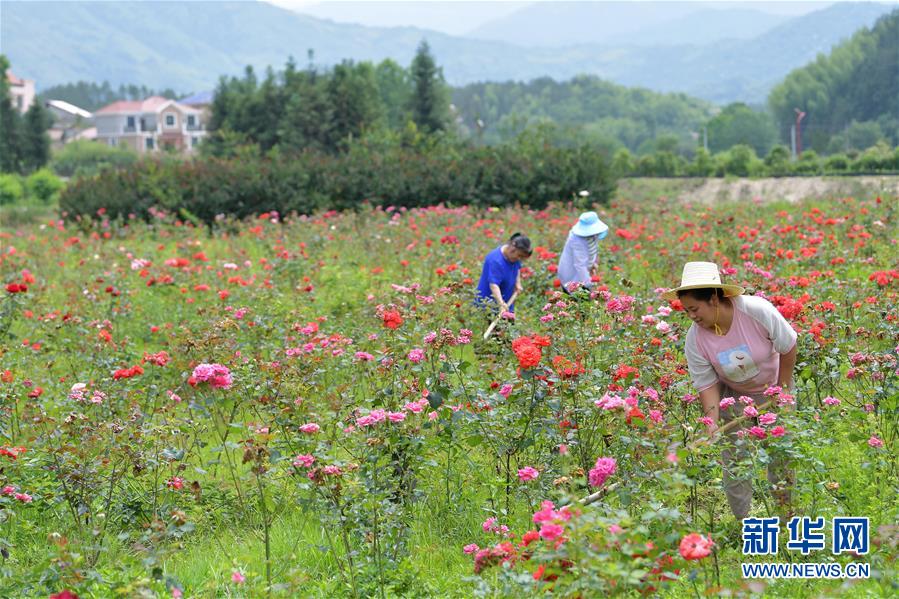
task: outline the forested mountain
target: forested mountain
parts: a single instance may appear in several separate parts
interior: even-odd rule
[[[704,45],[640,46],[633,39],[599,45],[573,33],[576,26],[599,27],[597,20],[585,17],[571,24],[570,45],[563,48],[528,47],[443,34],[410,27],[382,28],[345,24],[302,15],[262,2],[27,2],[3,0],[0,25],[3,47],[17,75],[36,80],[39,89],[76,81],[109,81],[111,85],[132,84],[154,88],[198,91],[211,89],[220,75],[239,75],[248,64],[261,73],[269,66],[283,65],[290,55],[304,61],[308,50],[313,49],[318,66],[331,66],[347,59],[380,62],[388,57],[403,65],[409,64],[420,41],[427,39],[450,84],[461,85],[481,81],[525,81],[546,76],[562,80],[588,73],[619,84],[686,93],[723,104],[731,101],[760,102],[790,69],[798,68],[890,9],[886,4],[844,2],[792,19],[754,39],[718,41]],[[640,25],[666,27],[648,14]],[[702,24],[679,21],[684,32]],[[579,3],[586,12],[593,3]],[[619,36],[628,33],[618,24]]]
[[[783,135],[788,133],[790,124],[794,121],[796,107],[807,113],[802,124],[802,133],[807,145],[819,150],[840,151],[840,137],[849,127],[857,131],[859,124],[866,123],[871,130],[876,129],[894,144],[899,143],[899,8],[881,19],[871,28],[859,31],[849,40],[837,47],[828,55],[821,55],[812,63],[791,72],[770,94],[769,104]]]
[[[644,147],[658,137],[674,136],[682,146],[694,147],[696,143],[692,135],[708,120],[713,108],[712,104],[681,94],[662,94],[639,88],[627,88],[590,76],[581,76],[562,83],[546,77],[526,83],[477,83],[454,89],[452,98],[459,115],[459,120],[467,129],[488,144],[512,137],[529,125],[542,122],[553,122],[561,127],[560,134],[566,136],[568,142],[587,142],[610,146],[622,145],[633,151],[652,149]]]

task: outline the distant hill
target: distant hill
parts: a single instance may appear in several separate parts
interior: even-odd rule
[[[760,34],[788,20],[790,16],[766,11],[766,6],[774,3],[756,3],[750,9],[747,2],[736,8],[730,3],[667,1],[654,0],[637,2],[608,1],[598,2],[543,2],[531,4],[503,17],[495,19],[470,31],[467,36],[472,38],[506,42],[524,46],[562,47],[579,44],[615,44],[638,45],[705,44],[724,39],[747,39]],[[829,2],[809,3],[809,11],[826,8]]]
[[[561,48],[522,47],[508,43],[459,37],[413,28],[376,28],[345,24],[305,16],[261,2],[29,2],[3,1],[0,28],[2,47],[18,75],[37,80],[38,89],[82,80],[192,91],[212,88],[220,75],[237,75],[249,64],[261,72],[269,65],[281,70],[290,54],[304,64],[308,49],[314,49],[316,63],[330,65],[346,59],[379,61],[388,57],[408,66],[420,41],[426,37],[449,83],[459,85],[481,81],[531,80],[546,75],[562,81],[583,73],[596,75],[619,84],[645,87],[653,90],[682,92],[720,103],[736,100],[762,102],[768,90],[791,70],[805,64],[889,10],[890,6],[868,3],[840,3],[789,21],[754,39],[717,42],[705,46],[691,45],[652,46],[583,44],[572,34],[572,46]],[[645,15],[642,27],[664,26],[651,15]],[[666,19],[684,19],[688,14],[670,13]]]
[[[808,146],[820,151],[839,150],[841,140],[836,140],[836,147],[828,147],[835,142],[834,136],[863,123],[873,128],[872,135],[881,137],[893,144],[899,143],[899,8],[878,20],[872,28],[861,30],[827,55],[821,55],[814,62],[793,71],[770,92],[769,103],[772,112],[780,123],[793,123],[795,116],[794,111],[797,107],[807,113],[802,123],[802,136]],[[851,146],[851,139],[844,142]]]

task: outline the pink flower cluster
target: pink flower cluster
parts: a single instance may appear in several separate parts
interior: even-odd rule
[[[533,518],[533,522],[540,526],[539,537],[545,540],[553,541],[559,539],[564,533],[564,524],[570,520],[572,515],[567,506],[556,511],[553,502],[547,501],[542,501],[540,510],[534,513]]]
[[[531,466],[527,466],[518,470],[518,477],[521,482],[527,482],[536,479],[539,475],[539,471],[535,468]]]
[[[612,395],[607,393],[601,398],[594,401],[596,407],[606,410],[610,410],[627,407],[627,402],[618,395]]]
[[[190,385],[195,385],[204,382],[208,382],[212,388],[228,389],[233,385],[233,379],[230,370],[225,366],[218,364],[208,364],[204,363],[196,366],[189,380]]]
[[[310,454],[302,454],[296,456],[292,462],[293,466],[299,468],[301,467],[306,468],[310,468],[316,460],[315,457]]]
[[[441,328],[439,332],[431,331],[424,336],[424,342],[429,345],[436,343],[439,346],[448,346],[465,345],[470,343],[473,333],[470,329],[460,329],[458,336],[447,328]]]
[[[607,300],[605,307],[607,311],[611,313],[623,313],[629,311],[635,302],[634,296],[624,295],[622,296],[613,297]]]
[[[613,458],[605,457],[601,457],[597,459],[594,467],[589,472],[589,484],[594,487],[598,487],[602,486],[609,476],[614,475],[617,469],[617,461]]]
[[[7,496],[13,496],[17,500],[23,503],[31,503],[33,499],[29,494],[22,492],[17,492],[16,487],[10,485],[6,485],[0,490],[0,494]]]
[[[391,422],[400,422],[405,420],[406,416],[406,412],[389,412],[382,409],[376,409],[367,414],[356,419],[356,425],[363,427],[371,426],[387,420]]]
[[[68,397],[71,399],[80,402],[85,402],[89,401],[94,404],[102,404],[106,398],[106,394],[98,390],[94,390],[89,400],[86,395],[87,387],[86,383],[76,383],[72,386]]]
[[[506,525],[501,525],[497,524],[495,517],[490,517],[485,520],[482,524],[482,530],[485,532],[491,532],[499,534],[505,536],[509,534],[509,527]]]

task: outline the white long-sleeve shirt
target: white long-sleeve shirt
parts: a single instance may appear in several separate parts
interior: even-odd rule
[[[563,286],[573,282],[589,285],[591,280],[589,268],[596,263],[598,250],[596,236],[590,237],[581,237],[570,231],[560,258],[557,274]]]

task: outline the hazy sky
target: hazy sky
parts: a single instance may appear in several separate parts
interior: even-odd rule
[[[492,1],[474,0],[414,0],[394,1],[372,0],[264,0],[273,4],[317,17],[372,26],[413,26],[435,30],[456,35],[464,34],[491,20],[503,17],[533,2],[514,0],[496,0]],[[717,5],[739,6],[743,8],[753,8],[774,14],[794,16],[822,8],[834,2],[815,0],[796,0],[784,2],[735,0],[722,0],[715,2],[696,2],[698,8],[700,4],[706,7]]]

